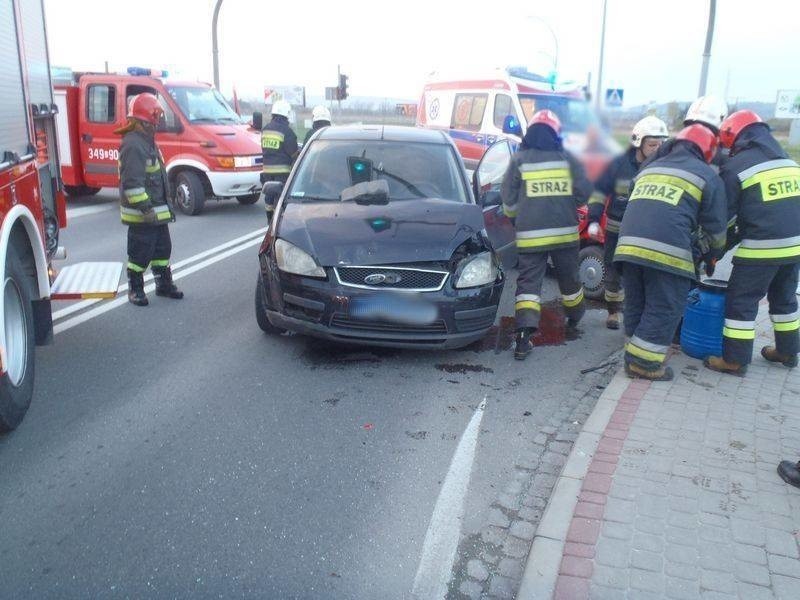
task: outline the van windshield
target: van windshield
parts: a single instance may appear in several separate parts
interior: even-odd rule
[[[525,115],[525,121],[529,122],[535,112],[546,109],[554,112],[561,121],[563,131],[573,133],[585,133],[589,127],[601,127],[598,119],[588,102],[580,98],[576,98],[541,94],[520,94],[519,99]]]
[[[168,86],[167,90],[186,118],[193,123],[242,123],[241,119],[228,104],[218,91],[210,87],[188,86]]]

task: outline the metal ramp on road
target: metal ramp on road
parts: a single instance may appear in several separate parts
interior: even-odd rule
[[[123,264],[119,262],[84,262],[64,267],[59,273],[51,287],[51,300],[104,299],[116,298],[118,292]]]

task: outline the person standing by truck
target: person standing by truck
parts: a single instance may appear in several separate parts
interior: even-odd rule
[[[173,282],[170,266],[171,244],[168,223],[174,220],[174,216],[168,204],[169,187],[162,157],[155,143],[155,130],[164,112],[156,96],[143,92],[130,100],[127,124],[114,132],[123,136],[120,148],[119,168],[121,197],[120,206],[122,223],[128,226],[127,252],[128,256],[127,270],[129,286],[128,298],[131,303],[138,306],[147,306],[149,302],[144,291],[144,272],[150,265],[156,280],[156,295],[177,299],[183,298],[183,292],[179,291]]]
[[[513,157],[503,180],[501,191],[504,212],[515,224],[519,260],[515,306],[516,334],[515,358],[523,361],[532,350],[531,334],[538,328],[541,312],[541,290],[549,256],[553,261],[567,319],[567,327],[574,330],[585,311],[583,290],[578,274],[579,238],[577,208],[585,203],[593,188],[579,162],[563,149],[560,136],[561,123],[553,111],[543,110],[534,114],[518,151]]]
[[[632,130],[630,147],[627,151],[613,160],[595,183],[595,190],[588,202],[589,235],[597,235],[603,214],[607,215],[604,250],[605,287],[604,298],[607,305],[608,314],[606,325],[609,329],[619,330],[619,315],[624,299],[624,291],[621,285],[621,275],[619,269],[613,263],[621,223],[628,201],[630,183],[639,170],[643,162],[655,154],[668,135],[666,124],[660,119],[654,116],[647,116],[636,123]]]
[[[316,105],[312,112],[312,127],[306,134],[303,144],[305,146],[316,131],[322,128],[330,126],[332,121],[331,114],[328,108],[323,105]]]

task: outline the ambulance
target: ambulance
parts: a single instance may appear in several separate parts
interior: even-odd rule
[[[476,197],[498,222],[508,220],[502,215],[499,193],[502,177],[528,123],[535,112],[545,109],[553,111],[561,121],[564,147],[582,161],[590,180],[596,179],[608,163],[621,149],[601,124],[581,85],[571,82],[558,83],[554,78],[533,73],[522,67],[511,67],[457,78],[435,73],[428,78],[418,105],[416,124],[420,127],[444,130],[453,138],[467,169],[474,171],[473,184]],[[597,299],[603,296],[605,275],[603,261],[604,221],[600,235],[589,236],[585,207],[579,211],[579,228],[581,235],[580,276],[587,297]],[[504,240],[493,240],[496,246],[514,243],[510,232]],[[497,227],[501,231],[513,232],[513,228],[509,222],[506,227]]]
[[[54,81],[61,173],[67,195],[91,195],[106,187],[117,187],[120,137],[112,132],[126,123],[128,101],[138,93],[149,92],[158,97],[166,114],[156,130],[156,141],[164,159],[176,206],[183,214],[194,215],[201,213],[207,199],[235,198],[241,204],[256,203],[261,188],[259,177],[262,167],[260,134],[237,114],[215,88],[207,83],[170,80],[166,72],[131,66],[126,73],[73,73],[68,69],[56,69]]]

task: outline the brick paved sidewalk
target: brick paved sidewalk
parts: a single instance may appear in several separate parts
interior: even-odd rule
[[[617,374],[575,445],[538,530],[518,598],[596,599],[701,598],[705,600],[723,599],[800,598],[800,491],[784,483],[775,472],[780,459],[800,460],[800,369],[791,370],[765,362],[757,352],[773,339],[766,307],[762,307],[757,324],[756,356],[745,379],[705,370],[701,362],[679,354],[669,360],[676,373],[674,382],[633,382]]]

